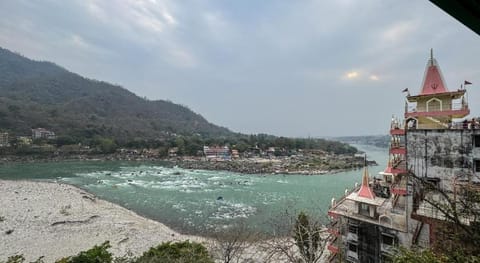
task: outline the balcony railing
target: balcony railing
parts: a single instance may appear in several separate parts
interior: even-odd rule
[[[403,126],[401,127],[403,128],[394,128],[390,130],[390,134],[393,135],[405,135],[405,130]]]
[[[474,121],[471,120],[473,119],[468,119],[465,121],[460,121],[452,122],[448,124],[446,124],[446,129],[461,129],[465,130],[470,129],[480,129],[480,121],[478,118]],[[407,130],[413,130],[418,129],[417,127],[408,127]]]
[[[347,235],[347,241],[358,241],[358,235],[355,233],[348,232]]]
[[[329,208],[330,210],[333,209],[339,204],[346,199],[347,196],[354,192],[358,191],[360,189],[360,185],[357,185],[357,186],[349,190],[346,190],[344,194],[336,201],[335,200],[335,204],[329,206]],[[330,216],[330,211],[329,212],[328,212]]]
[[[433,105],[429,105],[423,109],[419,109],[414,105],[406,105],[405,110],[405,117],[429,116],[434,116],[455,115],[459,115],[468,114],[470,111],[467,103],[461,102],[457,102],[447,105],[440,105],[436,103]]]
[[[393,154],[398,154],[402,155],[406,154],[406,149],[404,145],[398,144],[391,144],[390,149],[390,153]]]
[[[407,191],[406,186],[402,186],[397,184],[393,184],[391,188],[391,192],[395,194],[402,195],[407,195]]]

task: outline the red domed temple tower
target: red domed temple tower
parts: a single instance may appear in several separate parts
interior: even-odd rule
[[[426,67],[421,92],[417,95],[408,95],[405,110],[405,117],[408,122],[412,121],[416,124],[415,127],[421,129],[437,129],[448,128],[448,125],[455,119],[463,118],[471,112],[465,99],[466,90],[462,88],[455,91],[448,90],[439,66],[433,55],[433,49],[431,55]]]

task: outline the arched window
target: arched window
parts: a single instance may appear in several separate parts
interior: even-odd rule
[[[426,110],[427,112],[434,111],[442,111],[442,101],[436,98],[432,98],[426,102]]]

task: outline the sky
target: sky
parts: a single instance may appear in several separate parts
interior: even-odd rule
[[[244,133],[265,133],[283,136],[310,137],[387,134],[392,114],[403,115],[405,96],[401,91],[407,87],[413,95],[419,92],[426,64],[432,48],[450,90],[456,90],[465,79],[473,83],[468,89],[471,111],[474,116],[480,116],[480,36],[428,1],[341,0],[321,1],[299,0],[256,1],[250,0],[233,1],[115,0],[0,0],[0,46],[11,50],[33,59],[51,61],[83,76],[118,84],[142,97],[167,100],[187,106],[213,123]]]

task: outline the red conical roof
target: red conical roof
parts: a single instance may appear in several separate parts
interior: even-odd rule
[[[421,91],[420,95],[428,95],[449,92],[446,86],[439,66],[437,62],[433,57],[433,51],[431,51],[431,57],[428,62],[426,68]]]
[[[389,160],[387,164],[387,166],[383,173],[386,174],[393,174],[393,170],[391,162],[391,160]]]
[[[360,189],[358,192],[358,196],[370,199],[374,199],[375,197],[375,195],[369,186],[369,179],[367,166],[365,166],[364,169],[362,179],[362,184]]]

